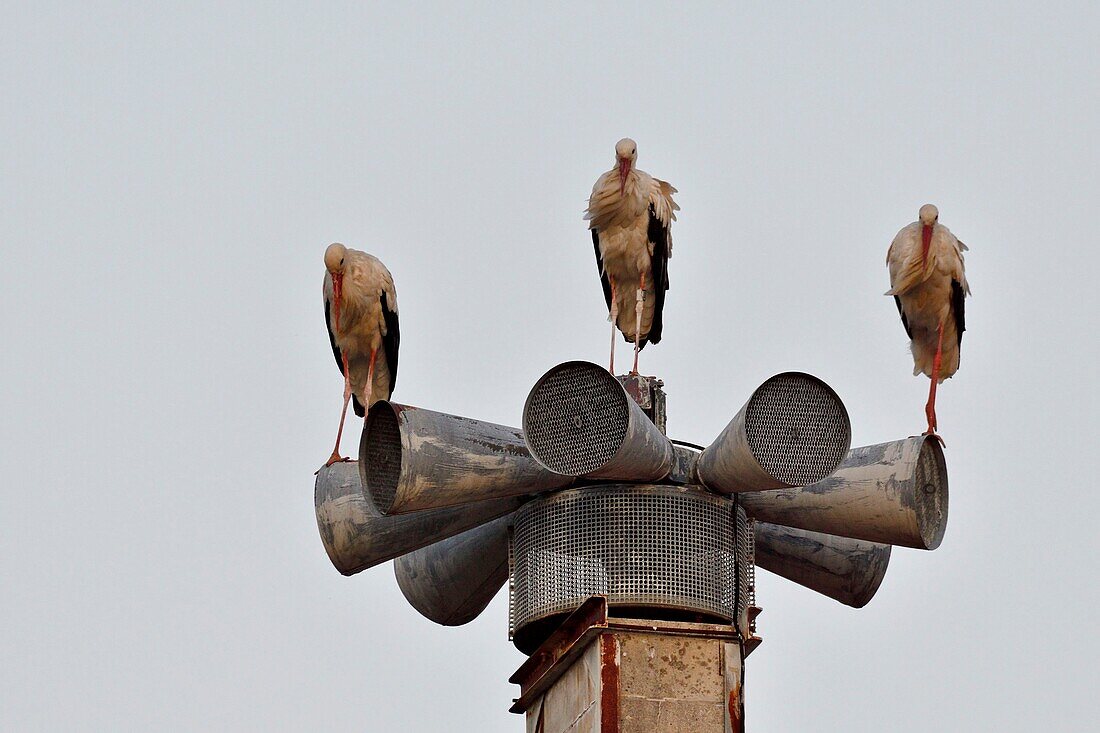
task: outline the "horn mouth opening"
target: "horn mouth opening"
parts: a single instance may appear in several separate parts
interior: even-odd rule
[[[918,456],[913,489],[918,530],[926,550],[934,550],[941,544],[946,530],[948,511],[948,481],[945,458],[939,443],[935,438],[926,437],[923,441]]]
[[[394,506],[401,474],[403,451],[399,421],[394,407],[385,401],[380,401],[370,409],[364,430],[362,441],[360,467],[365,495],[376,510],[383,515],[388,514]]]
[[[529,395],[523,412],[523,424],[526,441],[533,457],[548,470],[561,475],[580,476],[602,468],[617,454],[625,439],[630,419],[629,398],[619,382],[607,370],[587,362],[577,361],[562,364],[550,370],[536,384]]]
[[[844,458],[850,445],[851,432],[849,418],[842,402],[833,390],[822,381],[808,374],[789,372],[771,377],[755,391],[746,406],[745,431],[749,449],[761,467],[771,476],[789,486],[802,486],[814,483],[830,475]]]

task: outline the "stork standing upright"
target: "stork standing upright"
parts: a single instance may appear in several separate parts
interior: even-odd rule
[[[955,374],[959,367],[962,336],[965,329],[964,300],[970,291],[966,278],[962,252],[968,249],[948,228],[938,223],[938,210],[933,204],[926,204],[919,209],[919,220],[899,230],[887,253],[891,289],[885,293],[894,297],[905,330],[911,341],[911,350],[914,361],[914,376],[924,373],[931,381],[926,411],[928,426],[926,434],[934,435],[938,427],[935,412],[936,385]]]
[[[648,342],[659,343],[662,335],[665,292],[669,286],[667,263],[672,253],[671,224],[679,207],[671,197],[677,190],[669,184],[636,169],[637,147],[633,140],[625,137],[615,145],[616,166],[599,177],[593,188],[585,218],[589,223],[599,272],[612,326],[611,339],[610,371],[614,374],[615,328],[621,331],[625,340],[634,343],[634,360],[632,373],[638,373],[638,353]]]
[[[334,242],[326,250],[324,257],[326,271],[323,284],[323,294],[326,324],[335,359],[344,377],[344,400],[335,448],[325,467],[346,459],[340,456],[339,449],[349,399],[353,401],[356,415],[363,417],[374,402],[391,397],[396,381],[400,335],[395,287],[391,274],[381,261],[369,254]]]

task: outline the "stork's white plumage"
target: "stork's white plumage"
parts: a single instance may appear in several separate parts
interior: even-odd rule
[[[639,351],[649,342],[658,343],[662,335],[665,292],[668,288],[667,262],[672,253],[671,224],[679,207],[671,196],[677,191],[669,184],[636,169],[637,147],[633,140],[625,137],[615,145],[616,166],[599,177],[592,190],[586,215],[592,235],[597,263],[612,324],[610,370],[614,374],[614,330],[618,327],[626,341],[635,343],[633,373],[637,373]]]
[[[391,397],[396,382],[400,336],[395,285],[391,274],[381,261],[369,254],[334,243],[327,248],[324,257],[326,269],[323,285],[323,294],[326,323],[334,355],[345,380],[344,398],[336,444],[326,466],[341,460],[339,449],[349,399],[353,400],[356,414],[363,417],[374,402]]]
[[[962,336],[965,329],[964,302],[970,290],[966,279],[963,252],[968,248],[953,235],[949,229],[938,222],[938,210],[933,204],[921,206],[918,220],[901,229],[893,240],[887,255],[891,287],[885,294],[894,296],[905,330],[911,341],[911,349],[914,360],[914,375],[925,374],[932,380],[926,410],[928,422],[927,434],[935,434],[937,427],[935,401],[937,385],[954,374],[959,369]]]

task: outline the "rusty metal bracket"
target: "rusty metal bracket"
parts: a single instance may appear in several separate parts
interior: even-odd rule
[[[521,696],[515,699],[510,712],[523,713],[559,678],[569,665],[585,648],[590,640],[608,627],[608,611],[607,598],[603,596],[593,596],[588,599],[562,623],[528,660],[508,679],[510,683],[521,685]]]

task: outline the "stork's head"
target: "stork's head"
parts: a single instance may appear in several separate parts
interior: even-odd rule
[[[624,194],[626,180],[629,173],[633,167],[637,157],[636,147],[636,142],[629,138],[623,138],[615,145],[616,157],[618,162],[620,182],[620,195]]]
[[[932,204],[924,204],[919,211],[919,220],[921,224],[922,234],[922,263],[927,261],[927,256],[931,243],[933,232],[933,228],[938,220],[938,208]]]
[[[333,243],[328,246],[324,255],[324,260],[326,268],[332,276],[343,275],[346,254],[347,250],[345,246],[339,243]]]
[[[331,277],[333,285],[333,294],[337,309],[337,322],[339,322],[339,306],[342,294],[342,282],[345,270],[345,261],[347,253],[347,248],[338,242],[329,245],[325,252],[324,257],[325,266]]]
[[[919,211],[919,220],[923,226],[933,226],[938,220],[938,210],[936,206],[932,204],[924,204]]]

